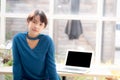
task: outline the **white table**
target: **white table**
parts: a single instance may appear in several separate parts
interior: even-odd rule
[[[111,68],[110,67],[102,66],[101,67],[97,67],[98,66],[91,68],[90,72],[81,74],[81,73],[73,73],[72,72],[70,73],[70,72],[63,72],[63,71],[58,71],[58,73],[60,76],[63,76],[63,80],[65,80],[65,77],[67,77],[67,76],[73,76],[74,78],[75,76],[91,76],[91,77],[115,77],[119,75],[115,75],[111,72],[112,67]],[[0,74],[12,74],[12,67],[0,67]],[[117,68],[120,68],[120,67],[117,67]],[[57,69],[58,69],[58,66]],[[114,69],[114,67],[113,68]],[[60,66],[59,66],[60,67]],[[120,76],[120,75],[119,76]]]

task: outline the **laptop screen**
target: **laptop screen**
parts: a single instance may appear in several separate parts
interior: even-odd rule
[[[92,52],[84,52],[72,51],[68,51],[68,53],[66,63],[67,66],[71,66],[82,67],[90,67],[91,60],[92,56]]]

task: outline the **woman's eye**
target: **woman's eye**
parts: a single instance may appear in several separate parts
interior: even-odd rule
[[[41,22],[40,27],[42,24]]]
[[[34,20],[33,23],[36,23]]]

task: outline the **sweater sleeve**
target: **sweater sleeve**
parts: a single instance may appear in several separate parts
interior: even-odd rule
[[[54,58],[55,54],[53,53],[55,53],[53,41],[50,39],[50,41],[47,55],[46,63],[46,67],[48,72],[49,78],[49,80],[59,80],[59,79],[56,69],[55,60],[55,56]]]
[[[20,57],[18,49],[17,41],[17,37],[14,37],[12,47],[13,61],[13,80],[22,80],[22,71],[21,66]]]

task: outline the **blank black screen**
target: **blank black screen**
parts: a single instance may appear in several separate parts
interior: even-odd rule
[[[87,52],[81,52],[73,51],[69,51],[68,54],[67,58],[66,65],[71,66],[84,67],[90,67],[91,60],[92,54],[93,53]]]

